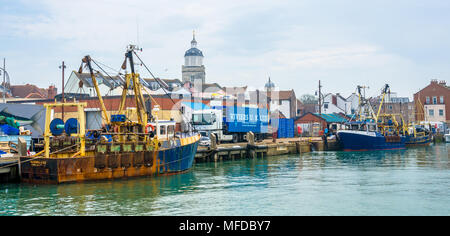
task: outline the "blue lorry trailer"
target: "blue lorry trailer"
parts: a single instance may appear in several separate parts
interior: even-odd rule
[[[214,109],[221,110],[223,115],[223,131],[225,135],[233,135],[233,142],[240,142],[245,140],[245,135],[249,132],[254,132],[256,139],[261,140],[265,138],[268,134],[269,130],[269,117],[268,110],[264,108],[252,108],[248,107],[228,106],[217,106],[212,108]]]

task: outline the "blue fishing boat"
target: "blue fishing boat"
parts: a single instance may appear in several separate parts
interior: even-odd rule
[[[340,142],[344,151],[363,151],[384,150],[388,150],[405,149],[406,137],[400,135],[390,134],[386,135],[376,130],[377,124],[373,123],[356,122],[347,124],[354,129],[337,131],[337,135]]]
[[[362,95],[361,90],[364,86],[358,86],[359,100],[359,105],[358,114],[356,114],[357,121],[346,123],[347,130],[341,130],[337,132],[337,137],[341,144],[344,151],[362,151],[385,150],[390,150],[405,149],[406,138],[402,120],[401,124],[396,120],[396,116],[391,114],[380,114],[382,105],[385,97],[390,91],[389,85],[386,84],[382,91],[383,92],[381,101],[377,115],[373,110],[369,100],[365,99]]]

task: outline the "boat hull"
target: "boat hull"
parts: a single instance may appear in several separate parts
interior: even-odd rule
[[[362,151],[385,150],[392,150],[405,149],[405,137],[399,136],[390,136],[386,137],[377,132],[353,131],[339,131],[337,134],[344,151]]]
[[[87,156],[83,157],[69,158],[41,158],[21,157],[21,161],[22,181],[26,183],[43,184],[55,184],[96,180],[118,179],[125,178],[176,174],[188,171],[193,165],[199,141],[199,137],[192,137],[187,141],[178,140],[176,141],[167,141],[163,142],[159,150],[143,150],[135,145],[131,145],[131,149],[126,151],[110,152],[111,147],[107,147],[106,152],[89,152]],[[122,145],[122,151],[124,146]]]
[[[405,141],[406,146],[410,147],[419,146],[428,146],[431,144],[432,140],[431,136],[420,136],[422,137],[407,136],[406,139],[406,143]]]

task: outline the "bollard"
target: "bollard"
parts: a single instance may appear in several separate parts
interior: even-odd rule
[[[213,133],[211,133],[210,136],[211,144],[210,148],[212,149],[210,150],[216,150],[217,148],[217,135]]]
[[[216,150],[217,150],[217,135],[213,133],[211,133],[210,136],[211,143],[210,148],[211,151]],[[215,162],[219,161],[218,160],[218,154],[216,153],[214,153],[213,157]]]
[[[22,156],[27,156],[27,143],[25,139],[21,137],[19,137],[18,140],[18,148],[17,146],[19,156],[18,161],[18,171],[19,179],[21,179],[21,161],[20,161]]]
[[[250,132],[247,133],[248,146],[249,145],[254,146],[255,144],[255,137],[254,133],[250,131]]]

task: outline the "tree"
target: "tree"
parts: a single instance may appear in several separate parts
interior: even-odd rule
[[[300,97],[300,101],[304,104],[318,104],[318,98],[317,98],[313,95],[307,94],[305,94]]]

